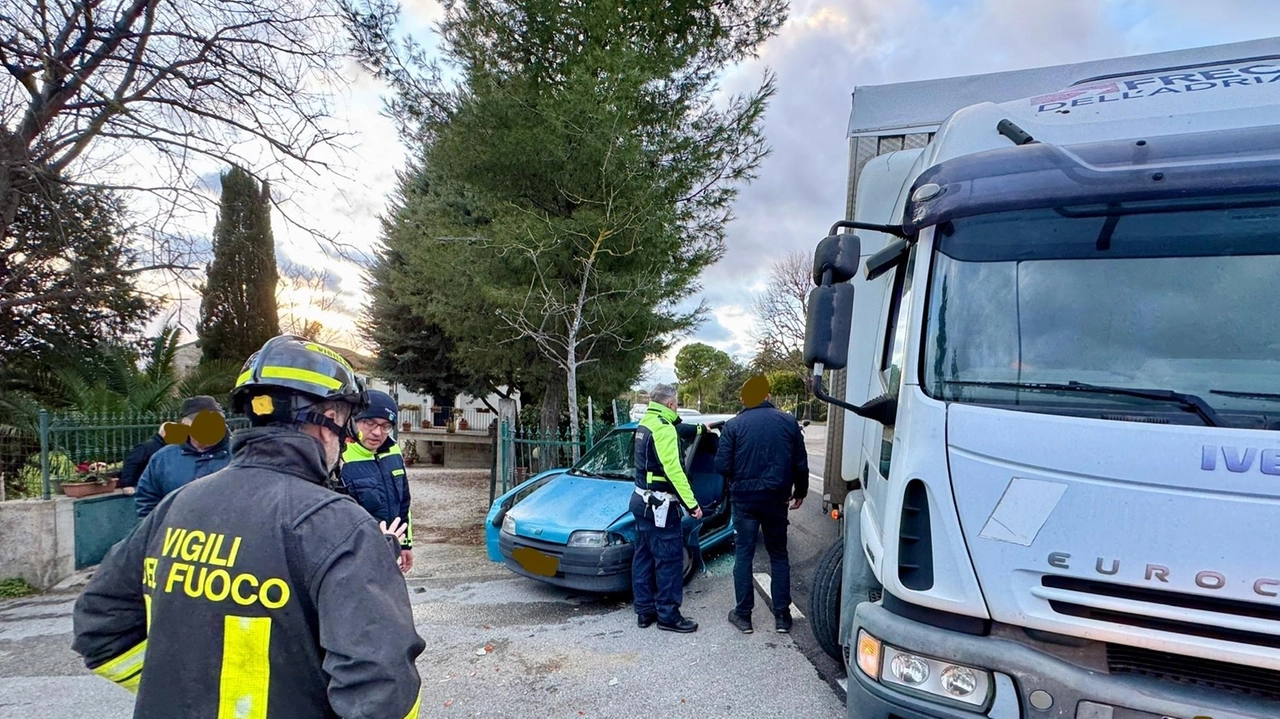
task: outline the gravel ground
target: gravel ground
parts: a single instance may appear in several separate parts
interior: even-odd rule
[[[515,575],[484,557],[482,522],[488,506],[488,471],[410,470],[415,522],[415,566],[407,578],[417,629],[428,646],[417,662],[422,679],[422,717],[699,717],[845,717],[843,702],[798,650],[791,636],[775,634],[760,615],[755,635],[741,635],[725,621],[733,600],[730,555],[709,558],[708,571],[687,586],[684,613],[702,624],[699,631],[687,636],[636,627],[629,603],[624,599],[580,595]],[[131,715],[132,697],[128,693],[88,674],[70,648],[72,591],[0,603],[0,719],[92,716],[101,719],[125,719]],[[808,632],[808,624],[800,619],[792,632]]]

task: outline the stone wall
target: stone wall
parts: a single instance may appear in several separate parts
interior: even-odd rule
[[[74,500],[65,496],[49,500],[20,500],[0,502],[0,578],[20,577],[39,589],[48,589],[73,574],[75,562],[74,533]]]

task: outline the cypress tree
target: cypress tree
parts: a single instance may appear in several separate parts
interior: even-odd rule
[[[198,334],[202,350],[202,363],[224,358],[242,362],[267,340],[280,333],[276,295],[279,279],[270,220],[270,189],[266,182],[261,185],[242,168],[233,165],[229,171],[221,175],[221,200],[213,241],[214,258],[208,269],[203,294]]]

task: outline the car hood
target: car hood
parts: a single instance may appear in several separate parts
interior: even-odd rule
[[[629,511],[630,496],[635,488],[634,483],[620,480],[581,477],[565,473],[551,480],[514,506],[508,513],[516,521],[516,534],[523,536],[558,543],[567,543],[570,533],[579,530],[606,530]]]

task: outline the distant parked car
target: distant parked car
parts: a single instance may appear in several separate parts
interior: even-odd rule
[[[485,521],[486,547],[489,559],[503,564],[517,574],[567,588],[602,593],[629,592],[636,528],[628,505],[635,486],[634,441],[637,423],[631,422],[615,428],[596,443],[573,467],[545,471],[496,498]],[[733,539],[731,503],[725,501],[727,483],[713,468],[719,435],[714,425],[711,431],[681,440],[681,451],[694,494],[705,515],[701,521],[684,516],[686,583],[703,565],[702,554]]]

